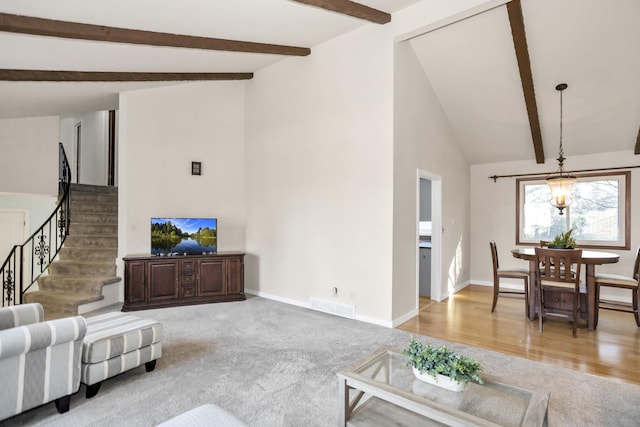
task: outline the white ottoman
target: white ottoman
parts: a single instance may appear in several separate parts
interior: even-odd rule
[[[87,318],[87,332],[83,341],[81,376],[81,382],[87,385],[86,397],[91,398],[97,394],[102,381],[139,366],[145,364],[147,373],[154,370],[156,361],[162,354],[162,325],[155,321],[141,318],[118,312],[114,312]]]

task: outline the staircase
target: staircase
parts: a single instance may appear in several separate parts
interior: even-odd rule
[[[26,302],[40,302],[43,306],[46,319],[53,319],[78,314],[78,306],[103,299],[102,290],[104,285],[119,282],[120,278],[116,276],[117,238],[117,219],[118,213],[117,188],[77,184],[71,184],[70,193],[70,217],[69,234],[55,261],[48,266],[48,274],[38,278],[39,291],[27,292],[24,296]]]

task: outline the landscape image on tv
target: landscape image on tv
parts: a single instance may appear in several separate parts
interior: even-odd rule
[[[217,242],[217,218],[151,218],[151,254],[156,255],[177,254],[181,255],[185,254],[198,254],[216,252]]]

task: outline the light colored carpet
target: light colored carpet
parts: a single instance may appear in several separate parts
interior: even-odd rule
[[[140,367],[104,382],[97,396],[88,400],[84,398],[85,386],[72,398],[70,412],[60,415],[52,402],[6,421],[3,425],[68,426],[152,426],[204,403],[214,403],[230,412],[251,426],[333,426],[337,423],[338,403],[336,372],[382,346],[406,347],[410,336],[407,332],[377,326],[251,296],[247,301],[139,311],[134,315],[159,320],[164,326],[163,356],[152,373]],[[466,355],[477,358],[489,374],[509,378],[513,384],[526,388],[542,388],[550,391],[549,426],[637,426],[640,422],[640,387],[499,353],[419,336],[424,343],[447,344]]]

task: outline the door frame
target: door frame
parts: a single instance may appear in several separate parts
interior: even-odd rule
[[[81,159],[82,135],[82,123],[78,122],[74,128],[74,139],[75,163],[75,167],[76,183],[80,184]]]
[[[442,301],[442,245],[442,176],[421,169],[417,169],[416,180],[416,195],[415,240],[414,244],[415,250],[416,281],[415,285],[416,305],[416,310],[419,310],[419,268],[420,256],[419,245],[420,237],[419,232],[420,210],[420,179],[425,179],[431,181],[431,214],[432,218],[431,255],[431,299],[438,302]]]

